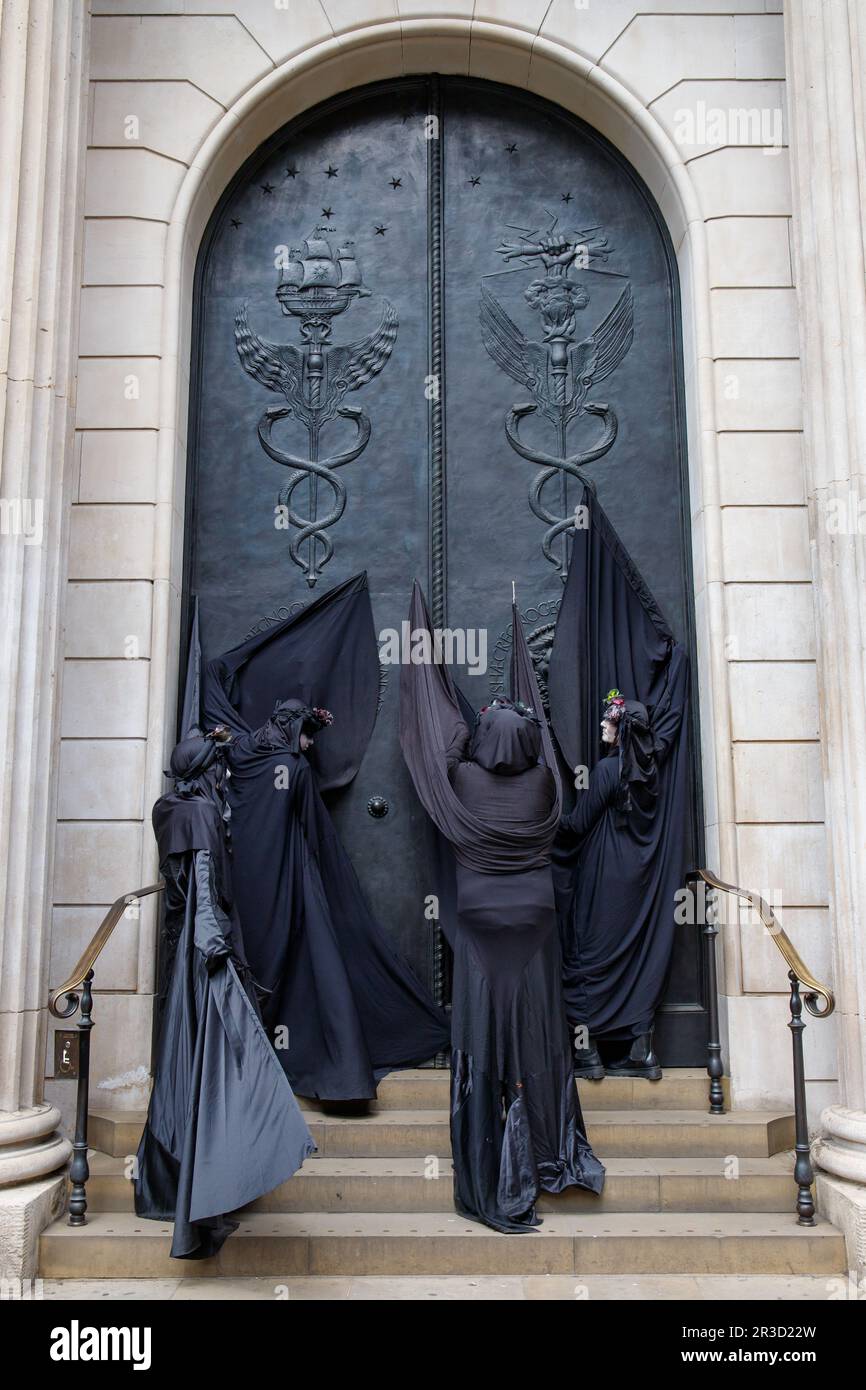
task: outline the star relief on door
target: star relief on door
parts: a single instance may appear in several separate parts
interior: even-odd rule
[[[271,343],[261,338],[249,327],[246,303],[239,308],[235,321],[235,343],[243,369],[266,387],[283,395],[287,404],[268,407],[260,417],[256,431],[262,448],[272,460],[292,470],[277,503],[293,531],[289,547],[291,559],[300,569],[312,589],[335,551],[329,532],[346,511],[347,489],[336,470],[361,456],[372,435],[370,419],[362,409],[341,405],[346,392],[359,390],[381,372],[389,358],[397,335],[398,314],[386,298],[378,326],[365,337],[346,344],[330,344],[333,319],[347,310],[356,299],[372,294],[364,285],[351,240],[330,241],[334,228],[319,224],[300,246],[291,249],[275,294],[285,315],[299,319],[300,345]],[[337,416],[354,424],[355,440],[345,451],[320,457],[319,438],[324,424]],[[272,442],[272,426],[288,417],[298,421],[308,432],[307,456],[291,454]],[[301,514],[293,505],[294,492],[306,478],[308,485],[308,515]],[[319,482],[331,489],[332,505],[324,515],[319,514]]]
[[[568,477],[594,488],[593,480],[582,469],[607,454],[616,439],[619,421],[612,406],[587,399],[590,390],[612,375],[630,349],[634,335],[634,303],[630,284],[627,280],[612,308],[586,339],[577,342],[578,314],[586,309],[592,298],[585,284],[569,275],[574,268],[588,274],[626,278],[605,266],[612,249],[599,227],[558,231],[558,218],[549,213],[550,225],[546,231],[513,227],[518,238],[502,241],[496,250],[506,262],[515,261],[533,270],[543,267],[544,276],[530,281],[523,298],[542,318],[542,341],[528,338],[503,308],[483,276],[481,288],[480,317],[482,342],[493,361],[532,396],[531,402],[515,403],[505,416],[505,434],[515,453],[540,467],[529,488],[529,507],[547,527],[542,540],[543,553],[565,583],[568,565],[568,536],[574,532],[574,519],[569,510]],[[601,419],[602,435],[592,447],[569,454],[567,440],[570,423],[587,414]],[[521,422],[537,411],[553,426],[556,443],[552,453],[531,446],[520,435]],[[558,513],[551,510],[544,492],[558,475],[560,484]]]

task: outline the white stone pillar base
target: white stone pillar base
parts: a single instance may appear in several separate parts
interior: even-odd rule
[[[821,1171],[816,1174],[815,1194],[818,1211],[845,1235],[849,1274],[855,1282],[859,1297],[866,1296],[866,1189],[859,1184],[845,1181]]]
[[[55,1106],[43,1103],[25,1110],[0,1113],[0,1277],[7,1279],[32,1279],[37,1274],[38,1240],[40,1232],[62,1212],[66,1199],[67,1180],[65,1170],[72,1153],[72,1145],[57,1129],[62,1116]]]
[[[67,1182],[65,1172],[0,1190],[0,1277],[5,1280],[32,1280],[38,1274],[38,1243],[40,1233],[63,1212],[66,1200]]]
[[[824,1111],[821,1118],[821,1133],[812,1146],[813,1163],[820,1169],[816,1176],[816,1196],[819,1210],[845,1233],[849,1271],[858,1281],[866,1280],[866,1113],[834,1105]]]
[[[860,1183],[866,1190],[866,1113],[852,1110],[839,1106],[833,1106],[823,1112],[821,1118],[821,1133],[813,1147],[813,1161],[825,1172],[849,1182]]]
[[[72,1145],[57,1129],[62,1120],[59,1110],[47,1102],[29,1108],[13,1112],[0,1112],[0,1189],[27,1183],[54,1173],[65,1167],[72,1154]]]

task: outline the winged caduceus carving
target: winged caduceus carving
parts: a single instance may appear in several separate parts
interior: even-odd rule
[[[305,240],[305,251],[293,250],[276,293],[285,314],[300,318],[301,345],[266,342],[250,328],[244,303],[235,318],[235,346],[243,369],[263,385],[285,397],[285,404],[271,406],[262,413],[256,429],[261,446],[270,459],[293,470],[279,496],[278,515],[294,529],[290,542],[290,558],[302,570],[309,586],[314,587],[335,548],[328,531],[344,515],[348,492],[336,470],[360,456],[371,437],[371,424],[364,410],[341,405],[346,393],[361,389],[384,369],[397,335],[398,317],[393,305],[385,299],[379,324],[366,337],[345,345],[329,345],[333,317],[347,309],[353,299],[371,294],[362,284],[351,242],[342,244],[335,255],[324,234],[329,229],[321,228]],[[345,451],[320,458],[320,436],[323,426],[338,415],[355,425],[355,439]],[[296,419],[307,430],[308,444],[306,458],[276,447],[271,437],[274,424],[288,418]],[[294,493],[305,478],[308,482],[308,516],[301,515],[293,504]],[[324,515],[319,515],[319,483],[331,489],[331,507]]]
[[[627,283],[609,313],[587,338],[577,342],[577,314],[588,305],[590,297],[582,283],[569,278],[569,267],[579,264],[592,270],[591,260],[608,258],[607,240],[593,228],[586,232],[550,233],[538,239],[535,233],[523,232],[519,241],[503,243],[497,250],[508,260],[517,259],[531,266],[543,262],[545,278],[532,280],[523,297],[542,316],[543,341],[529,339],[506,312],[488,286],[482,282],[480,308],[481,337],[487,352],[497,365],[530,394],[531,401],[513,405],[505,418],[505,433],[516,454],[541,467],[528,490],[531,509],[547,526],[542,542],[543,553],[565,582],[568,565],[568,535],[574,531],[574,517],[569,514],[568,477],[593,486],[582,468],[606,454],[617,436],[618,420],[612,406],[588,400],[589,391],[611,376],[628,352],[634,337],[634,306],[631,288]],[[554,426],[557,447],[551,453],[528,445],[520,436],[521,421],[537,411]],[[603,430],[596,445],[569,455],[567,443],[568,426],[578,417],[589,414],[600,418]],[[560,481],[559,514],[551,511],[544,497],[549,483],[558,476]],[[559,555],[553,550],[559,540]]]

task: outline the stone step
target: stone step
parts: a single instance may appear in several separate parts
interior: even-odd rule
[[[710,1156],[764,1157],[794,1146],[794,1117],[773,1112],[743,1111],[715,1117],[699,1111],[583,1111],[589,1139],[602,1161],[615,1157]],[[306,1117],[321,1157],[374,1157],[447,1156],[451,1153],[448,1120],[441,1112],[409,1111],[361,1117],[327,1116],[306,1112]]]
[[[664,1109],[708,1110],[708,1081],[705,1071],[695,1068],[668,1071],[658,1083],[633,1078],[609,1077],[597,1082],[580,1080],[577,1084],[582,1108],[590,1110]],[[443,1110],[448,1117],[450,1074],[444,1069],[422,1068],[393,1073],[380,1082],[378,1097],[372,1108],[375,1115],[390,1110]],[[89,1114],[89,1140],[93,1147],[109,1153],[124,1154],[135,1152],[144,1121],[144,1112],[119,1111],[98,1103]],[[303,1107],[317,1114],[323,1113],[319,1101],[298,1097]],[[729,1104],[729,1079],[722,1079],[726,1104]]]
[[[577,1085],[582,1107],[590,1109],[708,1109],[708,1079],[705,1069],[683,1068],[667,1071],[659,1082],[623,1077],[607,1077],[600,1081],[578,1080]],[[377,1101],[372,1104],[375,1111],[449,1108],[450,1072],[446,1069],[423,1068],[392,1073],[379,1083]],[[320,1102],[299,1096],[299,1101],[305,1108],[320,1109]],[[726,1105],[729,1104],[729,1080],[726,1076],[722,1081]]]
[[[600,1157],[717,1156],[762,1157],[794,1147],[794,1116],[775,1112],[737,1111],[714,1117],[703,1111],[674,1110],[620,1111],[586,1111],[584,1117],[590,1140]],[[364,1116],[332,1116],[309,1110],[304,1113],[321,1157],[375,1157],[450,1156],[450,1141],[447,1111],[391,1110]],[[116,1112],[95,1112],[91,1114],[90,1144],[100,1151],[122,1157],[136,1153],[143,1116]]]
[[[578,1286],[574,1275],[415,1275],[403,1276],[280,1276],[280,1296],[292,1302],[422,1301],[426,1302],[533,1301],[575,1301]],[[853,1297],[848,1276],[758,1274],[750,1275],[652,1274],[642,1275],[580,1275],[579,1297],[590,1302],[642,1302],[683,1301],[704,1303],[842,1300]],[[273,1277],[189,1277],[179,1278],[43,1279],[41,1292],[45,1301],[257,1301],[274,1303],[276,1282]]]
[[[724,1158],[613,1158],[608,1161],[605,1188],[600,1198],[574,1187],[557,1196],[541,1194],[540,1211],[632,1212],[643,1211],[741,1211],[781,1213],[793,1209],[796,1193],[792,1178],[793,1158],[788,1153],[744,1160],[727,1176]],[[438,1159],[433,1174],[424,1158],[325,1158],[313,1156],[294,1177],[246,1209],[261,1212],[453,1212],[451,1161]],[[133,1212],[133,1195],[124,1160],[101,1153],[90,1154],[91,1175],[87,1188],[89,1211]]]
[[[206,1261],[172,1261],[169,1256],[171,1227],[169,1223],[144,1221],[124,1213],[95,1213],[85,1228],[72,1228],[59,1219],[41,1235],[39,1272],[42,1278],[179,1278],[272,1276],[311,1275],[566,1274],[576,1279],[593,1274],[841,1274],[847,1266],[842,1234],[822,1218],[814,1228],[799,1227],[794,1216],[751,1213],[639,1213],[561,1214],[547,1214],[539,1231],[505,1235],[445,1213],[252,1213],[243,1217],[238,1231],[230,1237],[217,1258]]]

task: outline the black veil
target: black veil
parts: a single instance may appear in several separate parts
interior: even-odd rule
[[[542,820],[530,818],[508,829],[490,826],[460,801],[449,779],[449,760],[455,749],[465,749],[470,738],[464,708],[446,663],[405,664],[401,669],[400,738],[402,750],[418,796],[435,826],[452,846],[458,862],[484,873],[515,872],[549,863],[549,849],[561,810],[561,790],[554,746],[543,715],[538,685],[519,615],[514,607],[511,673],[511,696],[539,714],[541,756],[554,777],[556,792],[554,806]],[[432,630],[429,615],[420,585],[415,580],[410,607],[411,632]]]

